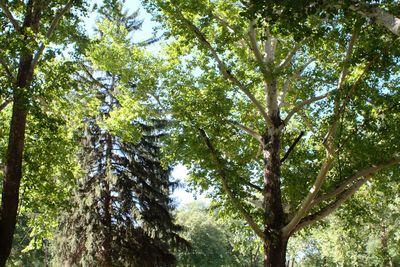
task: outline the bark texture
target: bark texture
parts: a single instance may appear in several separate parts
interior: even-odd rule
[[[281,141],[281,126],[282,122],[277,101],[277,85],[275,80],[267,83],[267,88],[268,92],[267,99],[268,115],[272,124],[267,127],[266,132],[263,138],[264,175],[264,186],[263,190],[264,198],[264,232],[265,236],[264,249],[264,267],[284,267],[286,260],[286,251],[287,241],[282,235],[282,229],[285,223],[284,213],[282,204],[281,187],[280,178],[281,180],[281,161],[280,157]]]

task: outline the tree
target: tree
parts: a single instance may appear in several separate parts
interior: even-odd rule
[[[399,53],[397,36],[376,24],[372,24],[357,12],[349,13],[342,9],[327,16],[308,16],[304,23],[304,32],[257,14],[246,14],[247,8],[236,1],[144,1],[174,39],[170,41],[165,74],[161,81],[168,91],[164,96],[163,106],[172,113],[176,122],[176,132],[169,148],[171,158],[180,160],[192,169],[192,182],[205,189],[213,187],[215,200],[223,203],[227,212],[240,213],[264,244],[264,266],[284,266],[288,240],[294,233],[324,218],[337,209],[371,178],[396,177],[400,160],[398,143],[399,133],[399,94],[396,85],[400,81],[397,74]],[[284,18],[297,17],[289,9]],[[250,202],[262,202],[254,207]]]
[[[4,266],[6,261],[10,254],[15,227],[19,200],[19,192],[22,175],[22,163],[25,140],[25,132],[28,114],[31,108],[36,89],[40,87],[40,76],[36,73],[43,63],[54,57],[54,49],[46,49],[49,43],[58,44],[67,44],[73,42],[73,36],[76,31],[76,26],[79,20],[70,9],[74,6],[76,11],[84,10],[81,1],[58,1],[44,2],[40,0],[30,0],[26,2],[22,1],[0,2],[1,14],[0,20],[3,31],[1,37],[2,47],[7,51],[7,55],[1,55],[1,71],[6,74],[6,79],[1,79],[7,90],[2,91],[1,97],[4,101],[1,105],[2,111],[9,103],[13,103],[12,112],[3,180],[0,228],[0,266]]]
[[[216,220],[209,213],[204,205],[198,202],[194,202],[178,209],[177,214],[177,222],[185,227],[184,238],[190,242],[192,248],[188,251],[177,254],[178,260],[178,266],[236,266],[237,264],[232,251],[232,247],[228,240],[229,232],[216,222]]]
[[[201,202],[195,201],[182,206],[177,209],[177,222],[184,227],[183,237],[190,242],[191,246],[190,250],[178,253],[178,266],[243,266],[254,267],[258,266],[262,263],[261,244],[252,231],[245,226],[240,218],[233,218],[229,217],[223,218],[218,218],[218,208],[214,208]]]
[[[171,266],[176,262],[172,250],[186,246],[186,242],[178,234],[180,226],[176,225],[171,214],[172,206],[169,194],[176,185],[170,178],[170,168],[165,168],[160,161],[160,139],[165,134],[164,121],[132,116],[118,119],[118,113],[123,105],[124,91],[137,92],[137,86],[134,82],[136,75],[130,66],[141,63],[132,61],[131,55],[139,52],[140,48],[130,43],[128,35],[140,26],[142,22],[137,19],[138,11],[129,16],[122,11],[122,3],[118,1],[106,1],[104,7],[100,9],[103,19],[99,26],[99,38],[93,42],[88,51],[88,57],[91,61],[83,78],[93,86],[99,101],[99,110],[96,116],[86,118],[86,128],[82,137],[84,148],[81,157],[85,176],[80,182],[74,201],[74,207],[65,219],[62,226],[58,248],[57,264],[77,265],[124,266]],[[129,56],[117,62],[110,62],[116,55]],[[117,125],[116,120],[124,123]]]

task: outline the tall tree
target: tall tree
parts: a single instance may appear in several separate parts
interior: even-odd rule
[[[7,77],[10,90],[4,92],[3,97],[2,110],[9,102],[13,104],[3,181],[0,226],[0,266],[4,266],[7,259],[10,254],[15,226],[19,200],[19,191],[22,175],[22,162],[24,149],[27,118],[32,100],[32,96],[35,95],[35,85],[36,80],[35,70],[52,55],[52,49],[45,49],[49,43],[65,44],[70,42],[71,37],[75,31],[74,27],[79,19],[70,11],[73,6],[77,9],[83,6],[81,1],[54,1],[31,0],[27,1],[0,1],[1,15],[1,23],[3,31],[1,41],[8,54],[1,57],[1,67]],[[69,20],[62,20],[65,16]]]
[[[99,115],[86,118],[86,129],[83,137],[84,149],[81,156],[86,176],[80,181],[79,189],[74,200],[75,206],[65,220],[60,237],[58,252],[58,260],[69,265],[85,264],[105,266],[171,266],[176,262],[172,250],[187,243],[178,234],[180,227],[175,224],[172,214],[172,203],[169,197],[171,191],[177,184],[171,181],[170,169],[161,166],[160,139],[165,133],[164,122],[160,120],[147,120],[137,117],[122,118],[127,124],[117,125],[115,121],[122,106],[125,89],[133,94],[137,92],[135,73],[130,67],[141,62],[134,62],[130,56],[137,48],[130,41],[129,34],[140,26],[142,22],[137,19],[138,11],[129,16],[123,12],[122,1],[105,1],[105,5],[100,9],[103,19],[99,26],[99,39],[94,41],[88,52],[91,63],[83,78],[93,85],[99,104]],[[120,61],[109,61],[119,54]]]
[[[218,201],[223,201],[227,211],[241,214],[264,244],[264,266],[284,266],[288,240],[294,233],[324,218],[337,209],[374,175],[378,180],[380,171],[395,177],[399,170],[399,114],[398,69],[399,49],[397,37],[379,25],[371,23],[358,13],[349,13],[341,9],[326,16],[308,16],[302,27],[292,28],[284,23],[278,24],[268,18],[276,13],[258,15],[246,14],[247,8],[237,1],[172,1],[146,1],[148,6],[165,26],[168,35],[175,37],[169,45],[166,76],[162,81],[168,90],[163,108],[170,109],[176,121],[177,131],[172,142],[176,150],[170,155],[191,167],[193,182],[205,189],[212,187],[215,191],[212,195]],[[262,204],[254,206],[248,203],[260,200]],[[288,17],[297,13],[282,14]]]

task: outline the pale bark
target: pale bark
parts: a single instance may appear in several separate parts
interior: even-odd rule
[[[49,28],[48,29],[45,34],[45,39],[48,40],[51,38],[57,26],[58,26],[60,22],[62,17],[70,10],[75,0],[69,0],[66,4],[63,9],[62,9],[56,14],[51,23]],[[35,68],[40,58],[43,53],[46,46],[45,43],[41,43],[41,44],[33,59],[31,64],[33,69]]]
[[[244,131],[250,135],[254,138],[259,142],[262,143],[262,138],[261,134],[260,134],[254,130],[238,122],[230,120],[229,123],[240,129]]]
[[[318,197],[313,201],[312,206],[316,206],[322,202],[334,197],[346,190],[349,187],[361,177],[369,176],[383,169],[397,164],[400,163],[400,158],[398,157],[397,157],[392,158],[392,159],[369,166],[362,169],[358,171],[354,174],[343,181],[337,186],[332,190]]]
[[[196,36],[200,42],[212,55],[214,59],[217,63],[219,69],[222,75],[233,84],[237,86],[251,101],[255,106],[260,113],[268,123],[272,123],[266,113],[264,108],[261,104],[246,86],[237,79],[226,66],[222,59],[220,57],[217,52],[208,41],[204,35],[196,26],[183,16],[183,14],[179,11],[176,12],[179,17],[186,25]]]
[[[327,156],[321,168],[315,181],[308,194],[302,202],[298,211],[291,220],[282,230],[284,236],[290,236],[297,225],[307,212],[313,200],[318,193],[330,169],[333,162],[333,157],[328,150],[327,152]]]
[[[371,6],[359,2],[352,4],[349,8],[354,11],[355,11],[362,16],[370,19],[374,22],[386,28],[394,34],[398,36],[400,36],[400,19],[389,12],[386,11],[382,8],[375,6]]]
[[[287,76],[285,81],[282,87],[281,92],[278,99],[279,107],[280,108],[284,106],[285,104],[285,99],[286,95],[290,89],[292,87],[290,86],[292,81],[300,78],[301,77],[301,73],[313,62],[316,60],[314,59],[310,59],[301,66],[296,69],[288,78]]]
[[[397,156],[389,160],[365,168],[357,172],[353,175],[348,178],[337,188],[317,198],[311,203],[310,207],[313,207],[331,198],[335,197],[336,199],[332,202],[324,207],[323,207],[317,212],[313,214],[307,216],[303,218],[293,231],[297,231],[322,219],[329,215],[337,209],[347,200],[356,193],[359,188],[368,181],[373,174],[383,169],[400,163],[400,157]]]
[[[299,103],[289,112],[287,116],[284,120],[284,125],[287,125],[292,117],[297,113],[302,110],[305,106],[313,103],[326,98],[330,96],[336,90],[332,90],[322,95],[316,96],[309,99],[303,101]]]
[[[367,181],[369,177],[367,177],[364,179],[358,180],[355,184],[348,189],[344,191],[339,195],[337,197],[335,201],[326,206],[315,213],[307,216],[302,219],[299,224],[298,223],[292,232],[298,231],[299,230],[318,221],[323,219],[332,213],[336,210],[347,200]]]

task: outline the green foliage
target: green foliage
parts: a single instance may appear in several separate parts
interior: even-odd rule
[[[322,16],[319,9],[304,9],[311,1],[268,1],[252,1],[255,5],[234,1],[143,1],[163,26],[169,39],[165,49],[161,83],[165,90],[162,104],[172,115],[174,133],[165,148],[171,161],[181,161],[189,170],[189,180],[192,187],[201,190],[209,190],[209,194],[224,216],[240,217],[244,213],[236,206],[241,206],[261,228],[274,215],[251,203],[263,201],[264,207],[270,206],[268,200],[282,201],[285,214],[282,228],[289,223],[300,208],[304,198],[316,189],[313,185],[329,153],[333,160],[318,196],[335,189],[358,170],[398,156],[400,115],[398,83],[399,39],[385,28],[371,23],[354,12],[347,12],[341,8],[328,12],[328,16]],[[306,133],[286,160],[280,164],[279,181],[267,181],[269,155],[265,151],[268,147],[265,140],[276,130],[262,113],[277,114],[276,121],[285,120],[280,130],[279,157],[283,158],[301,131]],[[325,214],[343,195],[335,195],[300,216]],[[379,185],[384,184],[382,176],[395,180],[400,169],[396,166],[372,175]],[[265,196],[267,184],[280,183],[280,194]],[[326,149],[326,135],[333,132],[332,152]],[[204,141],[200,131],[205,131],[214,151]],[[268,102],[275,97],[272,84],[276,84],[276,106]],[[355,209],[348,209],[354,217],[364,216]],[[330,96],[315,99],[329,92]],[[342,85],[340,77],[346,77]],[[227,186],[233,193],[227,193]]]
[[[244,227],[238,227],[239,222],[229,219],[222,221],[217,220],[216,216],[210,213],[210,210],[204,206],[201,202],[193,202],[181,207],[177,211],[177,222],[186,228],[182,236],[191,243],[191,249],[186,252],[182,252],[178,254],[178,266],[259,266],[261,258],[260,251],[260,246],[254,238],[253,233]]]
[[[379,188],[379,181],[374,183],[369,183],[368,186],[356,194],[355,198],[325,223],[310,231],[306,231],[301,233],[290,241],[289,255],[294,258],[299,266],[396,266],[400,263],[398,255],[399,248],[399,235],[397,229],[400,216],[399,209],[399,196],[393,197],[398,190],[398,182],[394,181],[386,181],[386,188]],[[388,179],[387,175],[384,179]]]
[[[171,214],[172,206],[169,194],[176,185],[170,178],[170,169],[162,166],[160,160],[161,155],[160,151],[161,137],[165,134],[164,121],[152,119],[140,115],[146,105],[138,101],[144,97],[134,83],[141,81],[133,66],[141,63],[132,59],[144,56],[143,50],[137,49],[129,42],[128,34],[132,29],[128,24],[135,25],[136,17],[123,15],[119,1],[111,1],[113,9],[109,11],[112,15],[98,24],[100,33],[99,40],[92,42],[87,52],[89,61],[84,67],[86,71],[84,78],[95,92],[99,103],[97,114],[85,117],[85,129],[81,134],[83,149],[80,154],[81,165],[85,172],[80,181],[72,199],[73,207],[67,210],[67,215],[63,216],[54,250],[55,257],[52,262],[56,265],[90,266],[94,265],[109,266],[174,266],[175,258],[172,253],[173,249],[185,248],[187,242],[179,236],[180,226],[176,225]],[[122,59],[115,61],[115,57]]]

